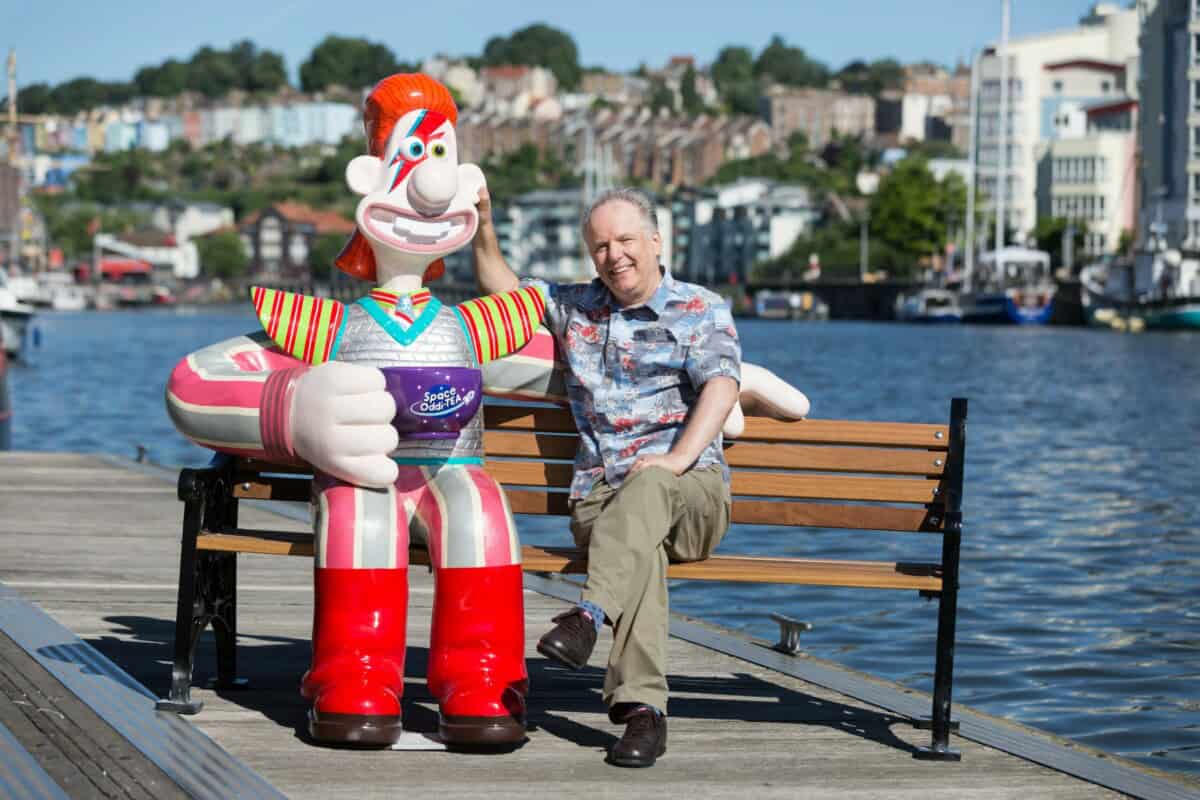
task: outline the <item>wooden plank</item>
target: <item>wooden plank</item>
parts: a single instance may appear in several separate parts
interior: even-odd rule
[[[741,556],[716,556],[703,561],[669,565],[668,578],[757,583],[793,584],[939,591],[941,587],[940,566],[933,564],[913,564],[882,562],[819,560]],[[311,556],[313,552],[313,534],[278,531],[240,531],[236,533],[205,533],[196,538],[199,550],[274,555]],[[523,571],[569,574],[585,574],[587,569],[586,550],[576,548],[536,547],[527,545],[522,548]],[[409,552],[410,566],[429,566],[429,556],[425,547],[413,546]]]
[[[821,471],[826,472],[849,472],[906,475],[941,476],[944,471],[946,452],[895,448],[839,447],[741,441],[726,444],[725,457],[731,468],[749,467],[754,468]]]
[[[569,514],[568,505],[568,494],[564,492],[551,492],[536,490],[529,490],[505,488],[511,511],[515,514],[546,515],[565,515]]]
[[[936,499],[937,480],[906,478],[876,478],[834,475],[815,475],[792,473],[733,471],[732,490],[735,495],[800,499],[825,499],[909,503],[930,503]],[[573,473],[571,464],[506,461],[492,461],[485,464],[485,469],[503,485],[542,486],[560,488],[569,487]]]
[[[943,424],[900,423],[845,420],[818,420],[782,421],[760,417],[746,417],[744,433],[737,440],[779,441],[796,443],[907,447],[945,450],[948,444],[948,426]],[[494,429],[568,433],[576,431],[569,409],[487,405],[485,409],[485,427]]]
[[[949,441],[948,426],[943,424],[898,423],[840,420],[807,420],[788,422],[758,417],[746,417],[744,433],[738,437],[739,442],[755,440],[815,444],[836,444],[870,446],[913,447],[927,449],[946,449]]]
[[[541,463],[529,461],[504,461],[494,460],[485,462],[484,469],[503,485],[542,486],[557,488],[566,488],[570,486],[573,474],[573,465],[565,463]]]
[[[492,429],[538,431],[564,433],[575,433],[576,429],[571,412],[567,409],[546,407],[532,408],[524,406],[505,406],[488,404],[484,406],[486,428]]]
[[[578,446],[579,439],[578,435],[558,435],[539,433],[492,431],[484,431],[484,446],[487,457],[520,457],[573,460]]]
[[[754,500],[734,498],[731,521],[735,524],[748,524],[881,531],[941,533],[943,518],[939,507],[927,508],[895,507],[871,505],[849,505],[780,501]]]
[[[779,500],[754,500],[734,498],[731,521],[735,524],[746,524],[833,529],[851,529],[869,531],[918,532],[940,533],[944,523],[940,507],[924,508],[831,504]],[[543,515],[568,515],[568,495],[561,493],[510,488],[506,490],[511,510],[516,514]]]
[[[943,474],[946,455],[945,451],[885,448],[809,446],[756,442],[733,441],[726,444],[725,455],[730,467],[744,467],[835,472],[859,472],[883,474],[937,476]],[[578,437],[569,435],[500,431],[487,431],[484,435],[485,450],[488,458],[497,457],[573,460],[578,444]]]

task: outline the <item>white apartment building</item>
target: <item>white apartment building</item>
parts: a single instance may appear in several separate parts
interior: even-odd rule
[[[979,60],[978,131],[977,145],[979,206],[984,215],[995,214],[1000,190],[1005,192],[1006,226],[1016,232],[1016,243],[1023,243],[1036,224],[1039,160],[1046,154],[1040,145],[1061,135],[1054,121],[1076,110],[1122,99],[1136,92],[1132,79],[1136,74],[1138,54],[1138,12],[1112,3],[1097,3],[1076,28],[1016,38],[1008,42],[1008,104],[1004,130],[1006,171],[1003,183],[999,180],[1001,135],[1001,64],[996,43],[989,46]],[[1097,78],[1087,87],[1078,82],[1088,76]]]
[[[753,264],[784,255],[799,237],[810,232],[820,213],[809,191],[805,186],[780,184],[762,178],[744,178],[733,183],[701,190],[689,190],[677,193],[672,204],[673,222],[672,243],[675,249],[674,274],[682,279],[712,287],[733,282],[745,282]]]
[[[1038,216],[1068,218],[1085,226],[1083,257],[1115,253],[1124,231],[1132,233],[1136,225],[1136,139],[1137,101],[1127,96],[1114,96],[1115,87],[1128,87],[1132,79],[1122,64],[1081,59],[1045,65],[1042,81],[1043,107],[1053,113],[1043,132],[1046,136],[1037,147],[1039,167],[1037,188]]]

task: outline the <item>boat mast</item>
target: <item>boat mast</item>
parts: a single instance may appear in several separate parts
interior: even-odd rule
[[[975,254],[975,217],[976,187],[978,176],[978,155],[977,144],[978,126],[976,117],[978,113],[979,67],[980,55],[977,51],[972,57],[969,96],[968,143],[969,177],[966,201],[966,243],[964,258],[964,269],[963,290],[970,292],[973,278]]]
[[[1001,64],[1000,74],[999,149],[998,155],[996,232],[995,236],[996,268],[1003,269],[999,254],[1005,244],[1007,184],[1007,140],[1009,89],[1008,66],[1008,44],[1010,21],[1010,0],[1002,0],[1002,22],[999,55]]]
[[[8,164],[12,169],[13,179],[19,182],[18,161],[19,134],[17,122],[16,59],[15,49],[10,49],[7,60],[7,81],[8,101],[7,106],[9,127]],[[18,187],[18,201],[15,205],[11,224],[9,241],[10,249],[8,263],[10,269],[17,263],[19,252],[20,206],[20,191]]]

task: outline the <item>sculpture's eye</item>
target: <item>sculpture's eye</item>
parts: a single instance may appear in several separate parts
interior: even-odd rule
[[[405,139],[401,144],[400,149],[400,153],[406,160],[415,160],[421,158],[425,153],[425,144],[418,137],[410,136]]]
[[[448,154],[448,149],[445,143],[440,141],[436,141],[429,146],[429,153],[436,158],[443,158]]]

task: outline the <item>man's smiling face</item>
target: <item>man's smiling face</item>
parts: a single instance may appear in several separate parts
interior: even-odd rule
[[[651,232],[647,221],[632,203],[615,198],[595,208],[590,215],[584,235],[598,276],[621,305],[625,307],[640,305],[649,300],[661,280],[658,260],[661,253],[661,241],[657,231]]]

